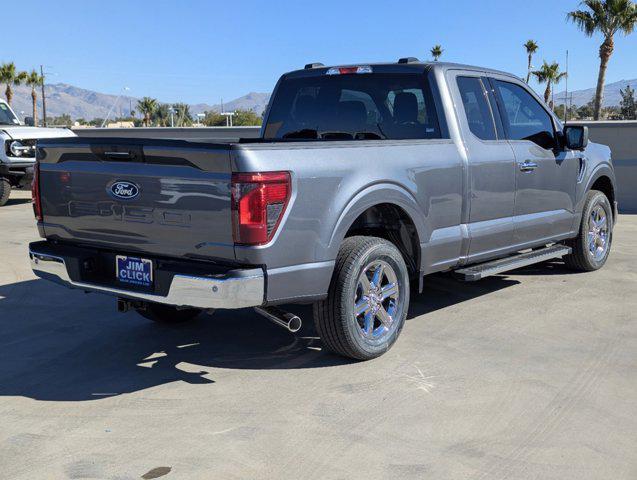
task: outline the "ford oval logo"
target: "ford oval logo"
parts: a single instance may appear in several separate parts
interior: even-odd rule
[[[139,186],[134,183],[126,181],[117,181],[110,186],[110,193],[115,197],[119,199],[123,199],[127,200],[136,198],[140,192]]]

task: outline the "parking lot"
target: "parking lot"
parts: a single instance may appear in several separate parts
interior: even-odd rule
[[[217,313],[178,327],[157,326],[133,313],[117,314],[113,298],[73,291],[36,279],[27,261],[27,243],[37,238],[28,192],[15,192],[9,205],[0,210],[0,479],[50,479],[74,478],[111,479],[161,478],[172,479],[505,479],[635,479],[637,473],[637,215],[621,215],[608,265],[598,273],[572,274],[555,261],[471,284],[458,283],[450,274],[427,277],[425,292],[414,299],[403,334],[391,352],[374,361],[359,364],[324,353],[313,329],[310,307],[291,308],[306,322],[300,334],[292,335],[249,310]]]

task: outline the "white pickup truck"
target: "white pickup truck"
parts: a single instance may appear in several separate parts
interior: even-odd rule
[[[0,206],[5,205],[9,198],[11,189],[15,187],[23,187],[31,182],[35,160],[35,143],[38,138],[69,137],[76,135],[70,130],[65,128],[42,128],[23,125],[9,105],[4,101],[0,100],[0,140],[2,144],[0,151]]]

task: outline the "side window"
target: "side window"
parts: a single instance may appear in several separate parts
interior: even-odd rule
[[[556,144],[553,123],[550,116],[535,98],[521,86],[507,82],[495,80],[495,86],[501,102],[501,110],[504,126],[507,131],[510,140],[526,140],[531,141],[546,149],[554,148]]]
[[[495,140],[497,139],[494,121],[490,105],[489,105],[486,92],[480,79],[476,77],[458,77],[457,82],[469,127],[472,133],[479,138],[483,140]]]

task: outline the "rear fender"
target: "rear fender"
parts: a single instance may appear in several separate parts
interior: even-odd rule
[[[384,183],[370,186],[360,191],[355,195],[341,212],[338,218],[328,245],[329,258],[335,258],[348,230],[357,218],[370,207],[381,204],[393,204],[403,209],[414,223],[421,243],[424,239],[429,237],[422,212],[415,198],[406,189],[394,184]]]

